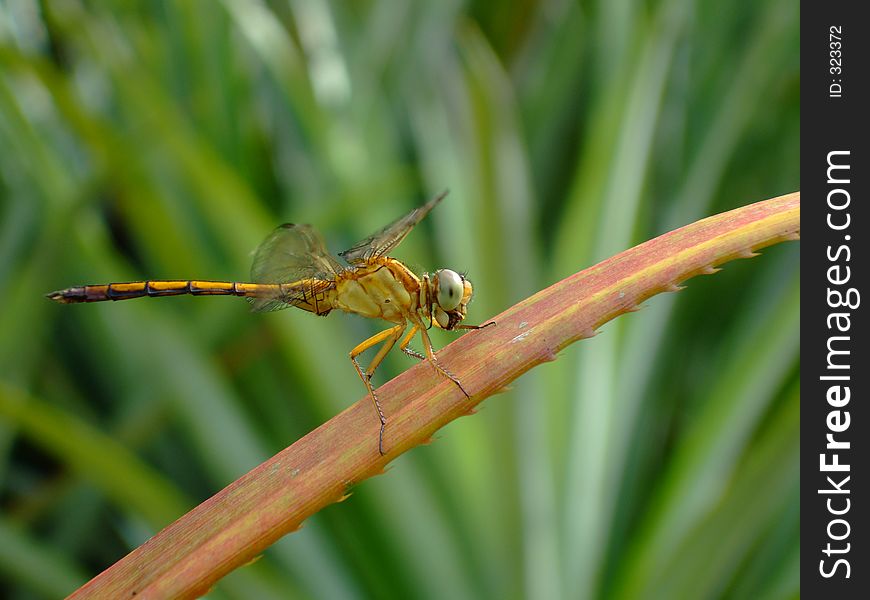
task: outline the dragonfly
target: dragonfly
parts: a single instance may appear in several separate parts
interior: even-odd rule
[[[247,298],[256,313],[294,307],[322,316],[336,310],[390,322],[391,326],[361,342],[350,351],[349,356],[372,401],[379,420],[378,451],[384,456],[384,433],[387,421],[372,381],[376,369],[397,343],[402,352],[414,358],[427,361],[437,373],[454,383],[466,397],[471,397],[460,381],[436,357],[428,332],[431,327],[449,331],[481,329],[494,323],[479,325],[463,324],[474,287],[465,274],[448,269],[441,269],[419,276],[397,259],[387,256],[430,211],[448,194],[444,192],[339,254],[345,265],[327,251],[323,238],[312,225],[286,223],[276,228],[254,251],[250,283],[225,281],[191,280],[152,280],[71,287],[46,294],[47,298],[65,304],[123,300],[144,297],[160,297],[182,295],[206,296],[229,295]],[[380,344],[380,348],[365,370],[360,364],[359,355]],[[409,346],[419,332],[425,354],[421,354]]]

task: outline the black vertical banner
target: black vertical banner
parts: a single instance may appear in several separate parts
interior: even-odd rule
[[[801,589],[803,598],[870,598],[870,532],[868,526],[870,467],[870,435],[868,401],[870,366],[867,319],[870,291],[866,285],[870,259],[867,240],[870,236],[868,139],[870,114],[868,83],[870,76],[870,23],[858,13],[867,6],[859,2],[808,0],[801,3],[801,72],[802,123],[801,158],[802,217],[801,414]]]

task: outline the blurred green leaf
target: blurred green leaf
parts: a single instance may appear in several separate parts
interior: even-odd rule
[[[70,564],[68,559],[58,552],[46,547],[9,524],[5,519],[0,519],[0,569],[6,577],[19,583],[47,598],[56,598],[64,596],[88,580],[83,570]]]

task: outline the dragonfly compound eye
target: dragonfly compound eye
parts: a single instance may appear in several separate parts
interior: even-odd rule
[[[456,309],[460,304],[463,298],[464,292],[464,284],[460,275],[452,270],[443,269],[436,272],[436,278],[437,300],[438,304],[443,310],[448,311]]]

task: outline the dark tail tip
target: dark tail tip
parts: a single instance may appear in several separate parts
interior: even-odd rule
[[[82,288],[72,288],[68,289],[60,290],[50,292],[44,295],[48,299],[52,300],[59,303],[66,304],[78,301],[83,297],[83,292]]]

